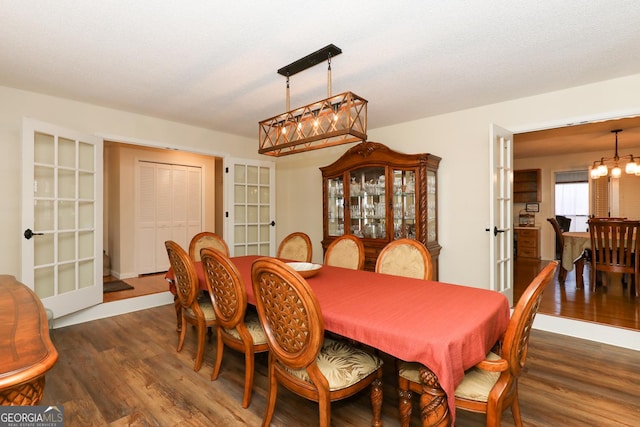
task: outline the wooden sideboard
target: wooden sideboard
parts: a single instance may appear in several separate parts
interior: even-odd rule
[[[540,227],[514,227],[517,243],[517,256],[527,258],[540,258]]]
[[[47,316],[44,308],[40,300],[31,289],[16,280],[14,276],[0,274],[0,405],[37,405],[40,401],[44,391],[45,373],[50,370],[58,359],[58,354],[50,339]]]

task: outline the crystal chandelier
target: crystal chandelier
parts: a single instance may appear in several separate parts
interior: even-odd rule
[[[331,92],[331,58],[341,53],[341,49],[331,44],[278,70],[278,73],[286,77],[286,112],[259,122],[259,153],[274,156],[280,156],[348,143],[367,140],[367,101],[351,92],[346,92],[333,96]],[[290,109],[290,76],[313,66],[324,60],[328,61],[327,98],[293,110]]]
[[[625,172],[628,174],[634,174],[640,177],[640,164],[635,161],[634,156],[630,154],[622,156],[618,156],[618,133],[622,131],[622,129],[618,129],[610,131],[615,134],[615,153],[614,157],[608,158],[602,158],[593,162],[590,171],[590,175],[592,179],[596,179],[609,175],[609,166],[607,165],[613,166],[611,170],[611,177],[616,178],[620,177],[622,173],[622,169],[619,165],[620,160],[625,159],[629,159],[625,167]]]

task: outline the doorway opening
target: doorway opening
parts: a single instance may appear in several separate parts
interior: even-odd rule
[[[140,269],[139,253],[141,249],[136,243],[135,233],[136,215],[135,204],[146,201],[145,197],[136,198],[135,191],[136,183],[135,166],[141,161],[149,161],[164,164],[196,164],[202,168],[202,191],[200,227],[198,231],[211,230],[223,236],[224,217],[223,192],[223,159],[219,157],[105,140],[104,145],[104,206],[103,221],[104,249],[110,260],[110,270],[104,272],[103,282],[120,279],[135,289],[103,293],[103,303],[168,291],[168,285],[164,278],[165,271],[159,271],[155,274],[141,274],[147,272]],[[161,247],[155,249],[158,257],[165,255],[163,240]],[[188,236],[179,244],[188,246]]]

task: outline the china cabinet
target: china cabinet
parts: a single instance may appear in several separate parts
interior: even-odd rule
[[[437,171],[441,158],[431,154],[405,154],[394,151],[379,143],[366,141],[352,147],[334,163],[321,168],[323,191],[323,250],[337,237],[346,234],[351,234],[361,238],[365,247],[365,269],[374,270],[378,253],[389,241],[406,237],[418,240],[425,244],[432,257],[434,268],[434,278],[438,279],[438,258],[441,248],[438,242],[437,215]]]

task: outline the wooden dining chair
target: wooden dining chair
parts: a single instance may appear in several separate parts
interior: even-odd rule
[[[301,262],[311,262],[312,256],[312,246],[311,241],[308,235],[302,232],[294,232],[285,237],[281,242],[278,248],[277,254],[277,258]]]
[[[381,425],[382,389],[382,359],[362,349],[352,347],[344,342],[324,338],[324,321],[320,307],[312,290],[304,278],[280,260],[264,257],[253,262],[252,269],[252,284],[255,295],[258,314],[266,333],[269,347],[267,406],[262,426],[269,426],[275,410],[278,385],[282,385],[292,392],[319,403],[319,426],[329,427],[331,423],[331,402],[351,396],[371,385],[371,399],[373,407],[373,425]]]
[[[227,256],[229,256],[229,250],[228,246],[222,237],[216,233],[204,231],[197,234],[191,239],[189,247],[189,256],[195,261],[201,261],[200,256],[200,252],[202,248],[208,247],[217,249],[224,253]]]
[[[216,359],[212,375],[212,380],[216,380],[219,375],[225,346],[245,354],[245,379],[244,392],[242,404],[243,408],[247,408],[251,402],[254,373],[254,354],[268,351],[268,345],[264,331],[255,312],[251,311],[247,312],[247,292],[241,276],[233,262],[221,251],[211,248],[203,248],[200,255],[210,298],[215,312],[218,326],[217,331],[217,348]]]
[[[431,256],[424,244],[416,240],[407,238],[403,238],[389,242],[380,252],[376,261],[375,272],[399,276],[417,278],[427,280],[433,280],[433,266]]]
[[[619,273],[623,275],[630,275],[630,295],[638,296],[640,269],[640,260],[638,256],[638,249],[640,245],[640,221],[602,218],[593,218],[588,221],[591,243],[590,289],[593,293],[596,289],[596,277],[598,272],[607,273]],[[608,283],[607,274],[603,274],[602,283],[605,288]]]
[[[516,426],[522,427],[518,395],[518,379],[525,365],[527,355],[530,332],[545,288],[553,279],[558,262],[553,260],[536,276],[523,293],[514,309],[513,313],[503,337],[498,353],[490,352],[484,360],[465,372],[464,378],[455,391],[455,406],[459,409],[486,414],[486,427],[500,427],[502,412],[510,406]],[[399,388],[401,425],[405,427],[409,426],[412,409],[411,404],[412,392],[422,393],[422,385],[420,379],[420,363],[399,362]]]
[[[337,238],[327,247],[324,263],[327,265],[358,270],[364,269],[365,251],[363,243],[357,236],[351,235],[344,235]]]
[[[559,223],[555,217],[547,218],[547,220],[552,226],[554,230],[556,243],[556,259],[559,259],[562,263],[563,255],[564,242],[563,231],[561,228]],[[561,267],[558,273],[558,278],[561,284],[566,282],[567,270]]]
[[[216,317],[210,299],[200,293],[199,282],[194,262],[180,245],[173,241],[166,241],[165,245],[173,273],[177,295],[181,308],[181,326],[177,351],[181,351],[183,347],[187,328],[186,323],[196,326],[198,336],[194,370],[199,371],[201,367],[204,353],[205,337],[208,328],[216,327]]]

